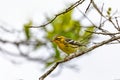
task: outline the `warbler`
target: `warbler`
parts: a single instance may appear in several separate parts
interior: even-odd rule
[[[78,42],[71,39],[67,38],[63,36],[57,36],[51,41],[55,43],[56,43],[57,46],[64,52],[69,55],[73,53],[76,53],[79,49],[80,46],[85,46],[83,45],[82,45]]]

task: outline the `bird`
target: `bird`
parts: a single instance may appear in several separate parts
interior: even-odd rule
[[[51,41],[53,42],[64,52],[68,55],[73,54],[71,53],[76,53],[79,49],[79,47],[84,46],[86,45],[83,45],[76,41],[72,39],[62,36],[57,36]]]

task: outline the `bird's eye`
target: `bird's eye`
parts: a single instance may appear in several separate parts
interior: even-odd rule
[[[56,40],[60,40],[60,38],[56,38]]]
[[[56,37],[55,40],[61,40],[61,37]]]

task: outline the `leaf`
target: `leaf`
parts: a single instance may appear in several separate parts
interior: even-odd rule
[[[65,34],[67,32],[72,28],[70,27],[73,27],[70,22],[71,22],[71,17],[72,11],[71,11],[67,13],[59,16],[51,23],[51,25],[53,29],[52,30],[47,32],[49,34],[47,36],[50,40],[51,38],[52,37],[53,37],[58,34],[59,35]]]
[[[110,16],[112,9],[110,6],[107,11],[107,14]]]
[[[32,26],[32,21],[27,22],[29,23],[24,24],[24,29],[25,35],[27,40],[29,40],[31,36],[30,29],[31,24]]]
[[[57,50],[57,46],[53,43],[53,47],[55,51],[55,59],[60,59],[61,57],[60,58],[60,53],[58,49]]]

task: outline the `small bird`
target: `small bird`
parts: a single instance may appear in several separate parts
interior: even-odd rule
[[[71,39],[67,38],[63,36],[56,36],[53,40],[52,42],[56,43],[57,46],[64,52],[69,55],[78,51],[80,49],[78,48],[85,45],[82,45],[78,42]]]

